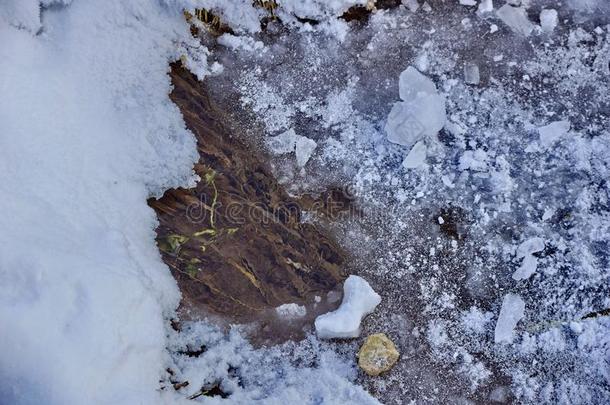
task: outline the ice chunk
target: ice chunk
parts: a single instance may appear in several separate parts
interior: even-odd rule
[[[464,66],[464,73],[465,81],[467,84],[478,85],[480,81],[480,76],[479,69],[478,65],[475,64],[470,62],[466,62]]]
[[[407,169],[413,169],[419,167],[425,163],[427,150],[426,146],[423,141],[418,141],[411,149],[409,153],[403,161],[402,166]]]
[[[525,304],[519,295],[509,293],[504,297],[495,330],[494,343],[512,343],[514,336],[514,330],[517,324],[521,319],[524,316]]]
[[[512,278],[515,280],[520,280],[529,278],[529,277],[536,272],[538,260],[533,254],[544,250],[545,246],[545,242],[542,238],[536,237],[527,240],[520,244],[517,250],[517,259],[523,259],[523,260],[519,268],[513,273]]]
[[[459,0],[459,4],[469,6],[473,6],[477,4],[476,0]]]
[[[315,326],[316,332],[319,337],[324,339],[339,338],[354,338],[359,336],[361,320],[367,315],[373,311],[380,302],[381,298],[371,287],[365,280],[357,276],[351,275],[346,280],[343,287],[344,294],[342,303],[338,309],[332,312],[318,316],[315,321]]]
[[[556,10],[552,9],[543,9],[540,14],[540,24],[543,31],[547,33],[551,33],[555,29],[558,24],[558,14]]]
[[[304,167],[309,160],[317,146],[317,143],[313,140],[303,136],[299,136],[296,141],[295,149],[297,164],[300,167]]]
[[[287,303],[289,304],[284,304],[275,308],[276,312],[280,317],[289,319],[300,318],[307,314],[306,308],[295,303]]]
[[[534,24],[529,20],[526,11],[523,7],[514,7],[508,4],[504,4],[497,12],[498,17],[515,32],[525,36],[529,36],[534,28]]]
[[[565,120],[553,122],[545,126],[538,128],[540,138],[540,142],[541,146],[548,147],[550,146],[558,140],[564,135],[568,133],[571,127],[570,121]]]
[[[546,208],[542,216],[542,220],[545,221],[551,219],[554,214],[554,209],[550,208]]]
[[[285,154],[293,152],[295,149],[298,136],[293,129],[290,129],[285,132],[281,134],[267,139],[266,143],[271,152],[275,154]]]
[[[482,149],[478,149],[474,150],[468,150],[460,157],[459,162],[458,169],[461,171],[467,170],[478,171],[482,172],[487,170],[487,163],[488,157],[486,152]]]
[[[317,143],[313,140],[303,136],[297,135],[293,129],[289,129],[289,130],[279,135],[267,139],[266,144],[272,153],[280,155],[295,152],[298,167],[304,167],[310,158],[317,146]]]
[[[438,94],[436,87],[431,79],[422,74],[413,67],[409,67],[399,75],[399,92],[402,102],[395,103],[388,117],[385,130],[390,141],[401,145],[411,147],[425,136],[435,136],[443,127],[446,120],[445,99]]]
[[[493,11],[493,0],[481,0],[478,7],[478,12],[481,13],[488,13],[492,11]]]
[[[419,72],[416,68],[410,66],[400,74],[399,81],[399,96],[404,101],[414,101],[420,93],[424,95],[429,94],[436,94],[437,90],[435,85],[431,79]]]
[[[403,4],[412,12],[416,12],[419,8],[420,7],[418,1],[419,0],[403,0]]]

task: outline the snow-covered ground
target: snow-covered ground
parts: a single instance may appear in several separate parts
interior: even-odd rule
[[[24,404],[141,403],[175,403],[217,384],[229,398],[198,396],[196,402],[251,403],[376,403],[354,380],[385,403],[524,402],[598,404],[610,402],[610,298],[610,223],[607,180],[610,176],[610,4],[604,0],[569,0],[563,5],[548,0],[512,1],[480,1],[404,1],[405,5],[371,14],[367,22],[345,22],[335,18],[350,6],[364,1],[334,0],[284,1],[277,12],[284,26],[272,22],[263,33],[258,22],[267,12],[245,0],[160,1],[10,0],[0,3],[0,211],[0,402]],[[269,348],[253,348],[235,327],[228,333],[205,322],[186,323],[178,333],[169,326],[180,295],[154,244],[155,217],[145,200],[171,186],[189,184],[197,151],[176,107],[169,100],[168,62],[182,57],[189,68],[207,81],[218,104],[241,100],[232,124],[269,151],[282,145],[273,162],[277,175],[295,193],[321,190],[328,185],[346,185],[362,207],[365,217],[335,224],[343,244],[353,254],[353,270],[367,279],[384,300],[364,323],[362,334],[386,332],[401,350],[401,360],[390,373],[370,380],[355,372],[354,357],[359,341],[325,342],[314,337]],[[196,4],[216,12],[236,34],[206,41],[211,53],[191,37],[181,11]],[[191,383],[175,391],[171,384],[187,380]],[[204,346],[201,356],[188,355]]]

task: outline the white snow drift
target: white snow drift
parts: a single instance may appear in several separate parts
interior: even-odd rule
[[[0,278],[0,402],[14,404],[159,403],[158,382],[164,369],[166,340],[164,314],[168,315],[178,303],[179,291],[166,266],[161,261],[155,243],[156,214],[146,205],[146,199],[170,186],[186,185],[196,156],[194,140],[167,95],[170,90],[167,62],[177,57],[177,45],[188,38],[188,28],[179,9],[169,9],[154,1],[110,1],[98,2],[81,0],[68,5],[41,10],[38,1],[0,3],[0,56],[0,191],[4,197],[0,203]]]

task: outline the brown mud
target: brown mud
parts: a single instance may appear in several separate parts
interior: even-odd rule
[[[293,325],[274,318],[275,307],[289,302],[307,306],[309,314],[293,324],[296,329],[311,321],[315,315],[337,306],[336,300],[327,300],[327,293],[339,287],[344,278],[345,255],[327,229],[302,220],[303,210],[316,211],[326,219],[338,216],[344,207],[352,208],[352,202],[338,189],[331,189],[318,196],[304,196],[300,199],[291,197],[274,177],[263,153],[222,124],[227,121],[225,110],[214,105],[206,91],[206,85],[178,64],[173,64],[170,74],[174,88],[169,97],[180,109],[187,127],[195,135],[200,159],[193,169],[201,179],[193,189],[170,189],[159,199],[149,199],[149,205],[156,211],[160,224],[157,230],[157,241],[163,260],[170,268],[182,292],[181,317],[194,319],[209,316],[240,323],[261,321],[259,336],[273,335],[276,325]]]

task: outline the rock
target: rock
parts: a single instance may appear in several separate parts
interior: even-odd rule
[[[399,357],[399,353],[394,344],[384,333],[377,333],[369,336],[362,346],[358,354],[358,364],[369,376],[377,376],[382,373],[391,369],[397,361]]]

